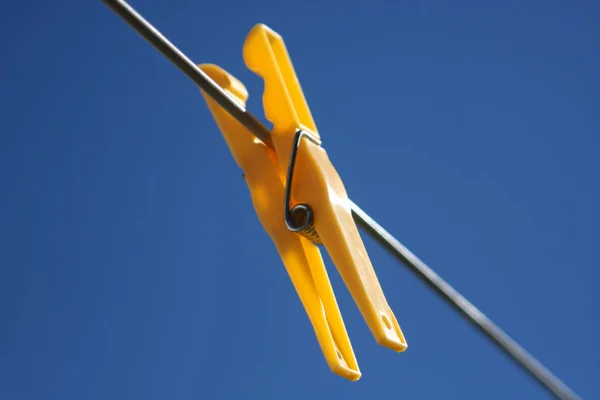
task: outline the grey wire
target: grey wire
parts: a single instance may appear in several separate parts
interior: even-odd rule
[[[427,284],[431,288],[484,334],[547,390],[557,398],[564,400],[575,400],[581,398],[496,325],[464,297],[453,288],[353,202],[351,202],[353,216],[356,222],[378,242]],[[249,112],[235,101],[218,85],[153,26],[123,0],[102,0],[109,7],[212,98],[267,146],[273,148],[270,131]]]
[[[406,265],[458,311],[490,339],[510,356],[515,361],[541,383],[544,387],[552,392],[559,399],[580,399],[577,395],[501,329],[451,286],[361,209],[356,204],[352,203],[352,211],[356,221],[361,226],[378,242]]]

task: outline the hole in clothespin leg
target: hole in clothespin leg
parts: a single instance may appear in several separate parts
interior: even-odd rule
[[[382,320],[385,325],[387,329],[392,329],[392,325],[391,322],[386,315],[382,315]]]

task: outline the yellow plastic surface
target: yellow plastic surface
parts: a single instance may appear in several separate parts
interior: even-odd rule
[[[283,214],[285,171],[280,168],[275,153],[258,140],[206,94],[202,93],[239,167],[243,170],[256,212],[264,228],[273,240],[312,324],[320,346],[330,368],[333,372],[350,380],[358,380],[361,375],[345,326],[318,247],[303,237],[288,230],[284,223]],[[247,90],[242,83],[222,69],[214,65],[201,65],[200,68],[244,107],[248,96]]]
[[[313,210],[316,229],[376,340],[380,344],[399,352],[404,351],[407,347],[406,341],[397,321],[387,302],[351,214],[351,210],[347,194],[342,182],[323,148],[307,140],[302,140],[297,157],[292,195],[294,201],[309,204]],[[293,138],[297,130],[304,130],[319,138],[318,132],[295,72],[282,37],[262,23],[254,27],[247,36],[243,51],[245,62],[250,69],[263,78],[265,86],[263,101],[266,118],[274,124],[272,137],[281,171],[287,171]],[[281,210],[276,201],[276,216],[281,220]]]

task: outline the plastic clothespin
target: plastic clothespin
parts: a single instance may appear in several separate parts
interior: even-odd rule
[[[259,219],[276,246],[296,290],[311,321],[324,356],[333,372],[351,380],[358,380],[361,375],[318,245],[324,245],[336,266],[376,340],[380,344],[399,352],[407,348],[406,341],[395,317],[386,300],[352,216],[349,200],[343,184],[321,144],[320,137],[281,36],[263,24],[254,27],[247,36],[243,52],[246,65],[265,80],[263,103],[266,118],[273,123],[272,138],[274,149],[269,148],[257,139],[213,100],[203,92],[204,97],[238,165],[243,171]],[[248,96],[247,90],[241,82],[218,66],[207,64],[199,67],[244,107]]]

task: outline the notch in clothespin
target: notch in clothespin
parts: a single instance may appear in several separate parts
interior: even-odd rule
[[[397,321],[386,300],[352,216],[350,203],[344,186],[321,144],[321,139],[281,36],[262,23],[252,29],[246,38],[243,53],[246,64],[251,70],[263,78],[265,85],[263,104],[266,118],[273,123],[272,149],[253,137],[251,133],[208,96],[203,92],[204,97],[238,165],[243,171],[258,216],[263,226],[274,242],[311,322],[323,353],[332,371],[350,380],[358,380],[361,374],[331,285],[318,246],[323,245],[327,250],[378,343],[401,353],[407,348],[406,341]],[[249,94],[243,84],[218,66],[207,64],[199,67],[243,107]]]

